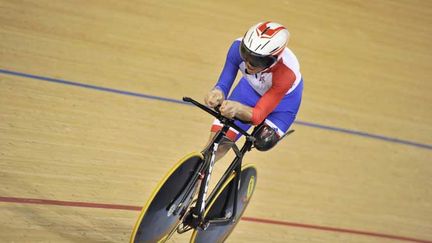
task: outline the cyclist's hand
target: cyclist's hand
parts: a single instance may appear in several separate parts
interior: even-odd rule
[[[213,108],[221,104],[224,100],[224,95],[222,91],[220,89],[216,88],[208,92],[208,93],[205,97],[205,102],[209,107]]]
[[[241,111],[242,107],[242,106],[239,102],[227,100],[225,100],[224,102],[223,100],[221,107],[220,106],[220,111],[222,115],[228,118],[233,118]]]

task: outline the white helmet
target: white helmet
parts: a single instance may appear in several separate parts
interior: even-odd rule
[[[276,62],[279,54],[283,51],[287,44],[289,39],[289,33],[287,29],[280,24],[274,22],[266,21],[268,22],[259,23],[251,27],[245,34],[242,41],[240,48],[241,57],[246,61],[253,66],[257,67],[261,67],[265,68],[270,66]]]

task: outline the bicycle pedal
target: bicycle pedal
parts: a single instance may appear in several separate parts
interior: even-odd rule
[[[202,230],[206,230],[209,226],[210,224],[207,220],[206,222],[202,222],[199,226]]]
[[[178,226],[176,232],[177,230],[177,233],[181,234],[186,232],[192,229],[194,229],[188,225],[182,224]]]
[[[194,209],[192,207],[191,209],[184,218],[183,220],[183,224],[189,226],[193,228],[196,228],[199,224],[198,218],[197,216],[193,214],[192,210]]]

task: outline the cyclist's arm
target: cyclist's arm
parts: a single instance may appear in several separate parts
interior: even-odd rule
[[[273,84],[271,88],[263,95],[252,110],[252,115],[250,120],[253,125],[257,125],[261,123],[277,106],[288,91],[292,86],[296,78],[296,77],[293,71],[284,65],[282,63],[274,73],[273,80]]]
[[[220,89],[223,93],[225,98],[227,97],[230,90],[235,79],[236,78],[240,63],[242,62],[239,51],[239,46],[241,42],[237,40],[232,43],[227,55],[225,64],[218,81],[216,85],[215,84],[215,88]]]

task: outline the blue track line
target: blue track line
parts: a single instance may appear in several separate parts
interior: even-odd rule
[[[184,102],[180,100],[150,95],[138,93],[109,88],[82,83],[46,77],[35,75],[12,71],[0,69],[0,73],[15,76],[28,78],[38,80],[51,82],[74,86],[101,91],[120,94],[123,95],[133,96],[141,98],[156,100],[180,104],[189,105],[189,103]],[[333,127],[309,122],[299,121],[295,121],[296,124],[311,127],[344,133],[354,135],[395,143],[400,144],[421,148],[432,150],[432,145],[419,143],[400,139],[358,131],[341,128]]]
[[[185,104],[189,104],[187,103],[179,100],[161,97],[149,95],[133,92],[125,91],[109,88],[99,86],[91,85],[83,83],[70,81],[59,79],[52,78],[29,74],[11,71],[0,69],[0,73],[16,76],[28,78],[45,81],[75,86],[107,92],[120,94],[125,95],[138,97],[142,98],[151,99],[169,102]]]

